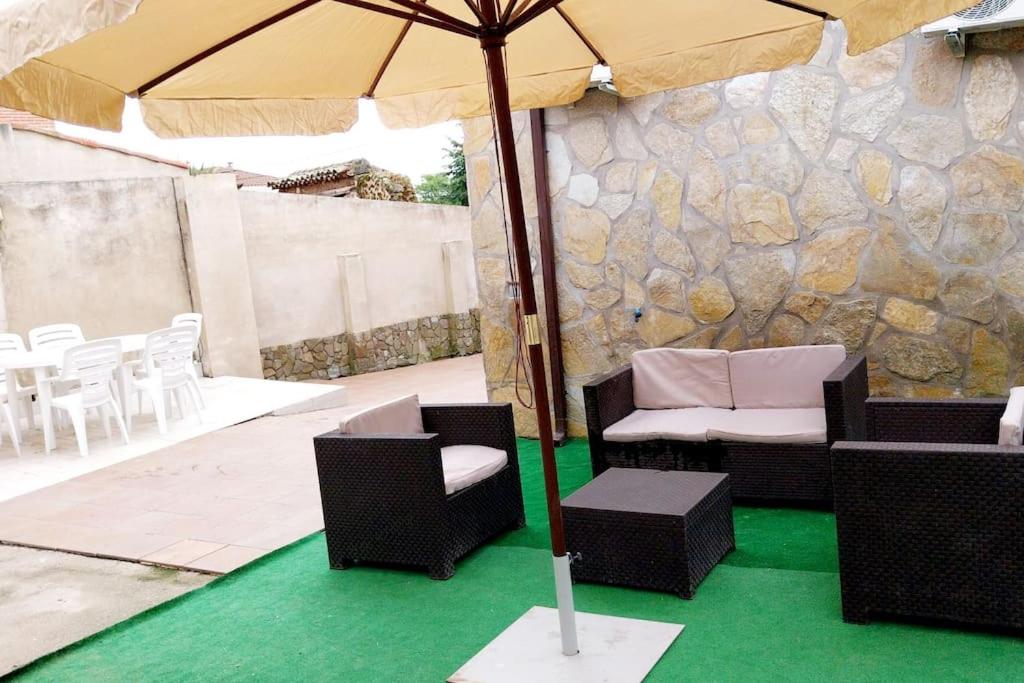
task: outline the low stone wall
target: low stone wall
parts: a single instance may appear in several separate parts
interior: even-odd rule
[[[479,310],[469,312],[426,317],[356,333],[345,333],[324,338],[308,339],[292,344],[261,348],[264,377],[268,379],[295,381],[314,379],[330,379],[402,367],[450,357],[470,355],[481,352]]]

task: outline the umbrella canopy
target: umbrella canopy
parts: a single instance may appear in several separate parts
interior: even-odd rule
[[[126,95],[140,98],[146,123],[160,136],[321,134],[346,130],[355,123],[359,97],[373,96],[385,123],[395,128],[488,114],[489,102],[484,61],[477,39],[483,22],[479,3],[469,0],[86,0],[22,0],[0,12],[0,77],[0,104],[80,125],[119,130]],[[731,0],[728,4],[703,0],[502,0],[499,9],[507,27],[506,67],[512,109],[526,109],[570,103],[583,95],[594,63],[607,63],[621,95],[632,96],[807,62],[817,50],[825,18],[841,18],[846,23],[851,55],[880,45],[926,21],[940,18],[973,3],[960,0]]]
[[[974,4],[972,0],[732,0],[728,4],[707,0],[207,0],[23,0],[0,15],[0,34],[10,39],[0,53],[0,104],[69,122],[118,130],[126,96],[139,97],[147,125],[164,136],[271,134],[315,134],[346,130],[355,122],[359,97],[374,97],[386,125],[413,126],[492,113],[508,199],[509,238],[520,293],[523,336],[528,349],[542,455],[564,654],[577,652],[568,554],[565,546],[542,347],[512,123],[511,111],[570,103],[583,95],[595,63],[610,65],[616,88],[627,97],[809,61],[818,48],[825,19],[845,19],[851,53],[863,52],[923,24]]]

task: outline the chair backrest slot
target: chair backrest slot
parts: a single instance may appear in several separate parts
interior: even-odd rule
[[[114,380],[114,374],[122,361],[122,349],[121,340],[109,339],[90,342],[69,347],[65,350],[60,378],[63,381],[75,381],[79,383],[83,407],[88,408],[104,404],[112,399],[111,387]]]
[[[164,383],[187,379],[196,341],[197,329],[192,323],[156,331],[147,336],[143,362],[148,373],[153,374],[159,372],[162,376]]]
[[[81,329],[78,325],[70,323],[63,323],[38,327],[30,330],[28,335],[30,348],[34,351],[46,348],[64,348],[83,343],[85,339]]]
[[[0,356],[7,354],[27,351],[26,347],[20,335],[12,333],[4,333],[0,335]],[[0,370],[0,393],[6,393],[6,373]]]

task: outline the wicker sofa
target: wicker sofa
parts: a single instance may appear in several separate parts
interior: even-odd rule
[[[832,460],[843,616],[846,622],[866,623],[871,615],[957,622],[974,626],[1023,629],[1024,621],[1024,446],[997,444],[1001,418],[1008,403],[1002,399],[920,400],[873,398],[866,401],[867,442],[839,442],[833,445]]]
[[[385,419],[361,414],[361,425],[343,424],[341,429],[315,437],[314,441],[330,566],[341,570],[360,562],[402,565],[425,568],[434,580],[452,577],[455,561],[502,532],[524,527],[525,519],[511,404],[425,405],[415,403],[413,419]],[[409,396],[403,409],[409,416]]]
[[[866,361],[863,356],[847,356],[843,347],[818,346],[755,350],[730,353],[723,351],[660,349],[636,352],[630,365],[583,387],[593,474],[597,475],[611,466],[728,472],[734,499],[749,502],[782,502],[828,507],[831,503],[832,491],[828,447],[837,440],[864,438],[863,403],[868,394]],[[652,382],[671,391],[683,385],[697,393],[659,400],[639,400]],[[678,372],[674,368],[671,353],[715,366]],[[664,427],[623,434],[623,427],[640,420]],[[644,368],[645,354],[667,356],[652,367]],[[724,354],[729,368],[722,376],[720,354]],[[697,419],[688,430],[678,426]],[[672,410],[671,405],[688,406]]]

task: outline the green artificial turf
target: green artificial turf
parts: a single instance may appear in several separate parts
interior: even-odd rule
[[[316,534],[209,585],[124,622],[41,661],[19,673],[22,680],[159,681],[442,681],[534,604],[554,606],[538,451],[534,442],[520,442],[529,527],[507,535],[458,563],[454,579],[437,583],[416,572],[360,567],[342,572],[328,570],[323,534]],[[712,571],[690,602],[665,594],[594,585],[576,585],[578,610],[682,623],[687,627],[650,676],[652,683],[690,680],[901,681],[973,680],[1002,681],[1024,680],[1024,648],[1018,638],[941,628],[887,623],[858,626],[841,621],[833,519],[829,513],[737,507],[735,514],[738,549]],[[558,452],[563,492],[572,491],[590,478],[586,443],[574,442]]]

